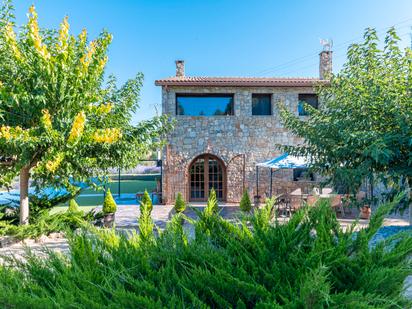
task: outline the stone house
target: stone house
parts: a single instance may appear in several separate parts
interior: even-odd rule
[[[207,201],[210,188],[215,188],[219,199],[228,202],[239,202],[244,188],[247,188],[253,197],[256,193],[256,164],[273,158],[282,154],[274,145],[279,144],[294,144],[303,142],[290,133],[282,126],[276,104],[281,102],[297,115],[304,118],[307,114],[303,107],[302,100],[317,108],[318,102],[314,87],[319,83],[327,82],[325,78],[332,68],[332,51],[322,51],[320,55],[319,78],[237,77],[194,77],[185,75],[184,61],[180,60],[176,61],[176,76],[154,81],[156,86],[162,86],[162,112],[175,120],[175,128],[167,138],[167,145],[163,153],[162,197],[164,203],[173,203],[177,193],[181,192],[187,201]],[[259,175],[259,193],[267,196],[268,186],[267,175]],[[285,181],[294,182],[297,178],[294,171],[286,171],[275,176]]]

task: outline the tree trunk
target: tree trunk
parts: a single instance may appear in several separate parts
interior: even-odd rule
[[[23,225],[27,225],[29,222],[29,199],[28,192],[29,186],[30,170],[30,166],[26,166],[21,169],[20,174],[20,224]]]

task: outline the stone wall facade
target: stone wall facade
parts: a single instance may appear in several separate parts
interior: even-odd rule
[[[273,158],[282,154],[276,147],[276,144],[292,145],[302,142],[299,138],[295,137],[282,126],[277,106],[278,102],[282,102],[292,111],[298,115],[298,95],[305,93],[314,93],[314,89],[309,87],[191,87],[168,86],[162,88],[162,112],[175,120],[175,128],[169,135],[167,145],[163,152],[163,202],[172,204],[179,191],[189,201],[189,167],[191,163],[197,156],[208,153],[217,156],[225,163],[227,178],[226,202],[239,202],[242,193],[243,181],[251,196],[256,195],[256,164]],[[196,94],[214,93],[223,94],[234,94],[234,116],[188,116],[176,115],[176,93],[183,94],[191,93]],[[252,97],[254,93],[272,94],[272,116],[252,116]],[[268,185],[269,171],[261,168],[259,172],[259,194],[264,196],[268,191]],[[293,181],[292,171],[283,171],[274,175],[274,181],[279,178]],[[245,158],[245,173],[243,176],[243,162]]]

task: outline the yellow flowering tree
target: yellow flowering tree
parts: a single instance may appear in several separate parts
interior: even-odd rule
[[[64,18],[58,31],[40,28],[38,24],[38,15],[33,5],[29,10],[27,25],[17,29],[14,23],[13,9],[10,1],[5,1],[0,14],[0,186],[8,185],[15,176],[20,175],[20,222],[24,224],[28,223],[29,202],[28,191],[30,179],[36,187],[47,185],[63,186],[76,192],[73,184],[77,181],[90,181],[92,176],[104,176],[109,167],[131,167],[151,150],[158,146],[164,133],[169,127],[167,119],[158,117],[135,126],[130,123],[132,114],[138,107],[139,94],[143,76],[139,74],[118,88],[114,77],[109,76],[104,84],[104,72],[107,61],[107,49],[112,39],[109,33],[103,32],[95,39],[90,41],[85,30],[76,36],[71,34],[68,17]]]

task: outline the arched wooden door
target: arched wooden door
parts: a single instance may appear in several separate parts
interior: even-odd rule
[[[226,169],[224,163],[216,156],[208,154],[203,154],[194,159],[189,168],[189,197],[190,201],[205,201],[208,199],[210,190],[214,187],[218,199],[222,201],[226,201]]]

